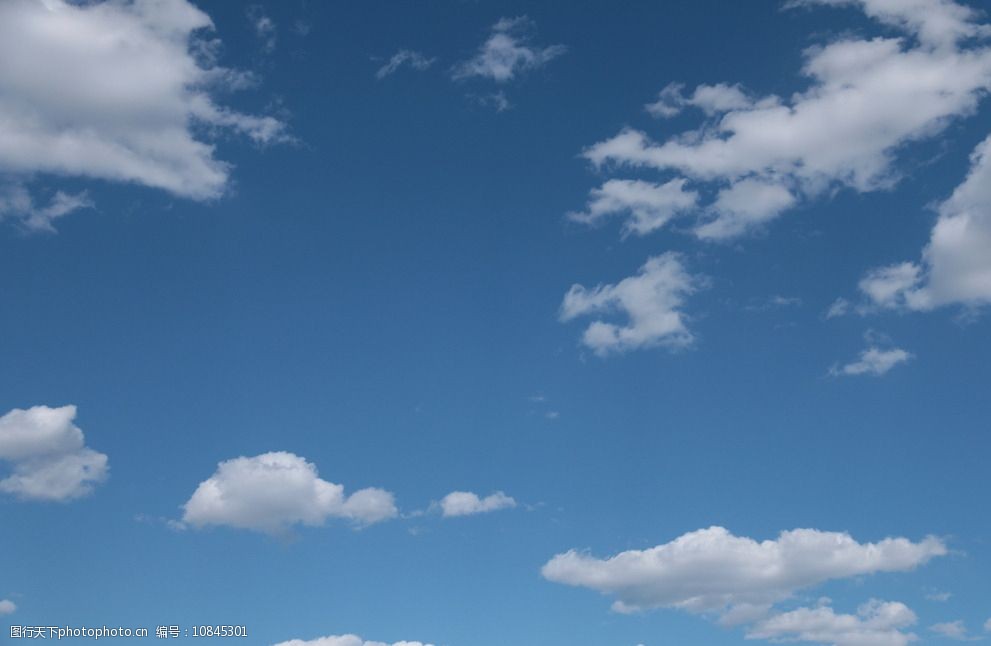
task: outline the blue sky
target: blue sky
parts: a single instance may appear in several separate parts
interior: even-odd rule
[[[742,644],[786,641],[843,646],[900,646],[991,638],[991,521],[988,517],[991,254],[991,18],[980,4],[945,0],[822,0],[630,4],[474,2],[381,3],[63,2],[6,0],[0,6],[0,618],[2,626],[245,625],[249,644],[309,646]]]

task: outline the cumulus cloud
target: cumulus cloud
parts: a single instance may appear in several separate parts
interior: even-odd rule
[[[920,263],[904,262],[872,270],[859,283],[860,290],[874,307],[892,309],[925,310],[952,304],[975,306],[991,303],[991,217],[991,135],[974,150],[968,176],[938,208],[938,217]]]
[[[810,0],[793,4],[855,5],[874,19],[904,33],[904,37],[844,38],[805,51],[802,73],[809,81],[808,88],[789,97],[754,97],[737,85],[701,85],[688,97],[679,85],[669,85],[647,110],[658,116],[673,116],[686,106],[698,107],[710,117],[704,124],[657,143],[642,131],[627,129],[584,150],[585,157],[597,166],[648,168],[686,178],[717,197],[699,207],[700,221],[693,231],[701,239],[720,240],[736,237],[762,225],[804,201],[826,195],[839,186],[863,192],[890,187],[900,178],[895,163],[906,145],[937,136],[955,119],[973,114],[991,86],[991,47],[987,47],[988,26],[978,23],[978,13],[950,0]]]
[[[8,615],[14,613],[18,607],[12,601],[5,599],[0,601],[0,615]]]
[[[471,515],[516,507],[516,502],[512,497],[508,496],[501,491],[496,492],[483,498],[472,492],[456,491],[446,495],[439,503],[443,517],[453,517]]]
[[[624,612],[655,608],[676,608],[695,613],[725,613],[736,608],[761,608],[788,598],[797,591],[834,580],[885,572],[897,572],[911,570],[948,551],[942,540],[930,536],[917,544],[905,538],[887,538],[876,543],[858,543],[849,534],[808,529],[799,529],[782,532],[776,540],[757,541],[751,538],[735,536],[722,527],[712,527],[685,534],[668,543],[644,550],[631,550],[603,559],[572,550],[555,556],[542,569],[543,576],[550,581],[589,588],[616,598],[612,608]]]
[[[345,635],[320,637],[312,640],[304,640],[296,639],[279,643],[274,646],[390,646],[390,644],[383,642],[378,642],[366,641],[354,634],[349,634]],[[401,641],[392,643],[391,646],[432,646],[434,645],[416,641]]]
[[[285,139],[285,125],[273,117],[244,114],[218,104],[214,97],[218,88],[237,89],[249,84],[250,76],[215,64],[216,42],[204,37],[213,26],[209,16],[185,0],[134,1],[70,3],[63,0],[11,0],[0,3],[0,172],[18,184],[39,173],[127,182],[165,190],[180,197],[202,200],[220,197],[227,188],[232,165],[216,158],[210,134],[221,130],[239,133],[261,144]],[[45,229],[54,218],[82,205],[81,198],[64,194],[49,207],[20,207],[20,218]]]
[[[680,310],[686,296],[696,291],[703,281],[700,277],[691,275],[685,270],[678,254],[669,252],[651,258],[641,267],[639,273],[612,285],[599,285],[590,289],[578,284],[573,285],[565,296],[560,309],[560,320],[565,321],[598,313],[619,312],[629,320],[623,325],[597,320],[587,326],[581,342],[601,356],[634,349],[658,346],[685,347],[694,340],[685,323],[685,314]]]
[[[15,409],[0,417],[0,461],[10,465],[9,475],[0,481],[0,492],[11,494],[26,500],[65,501],[88,495],[95,486],[107,479],[108,459],[106,455],[86,447],[83,431],[73,423],[77,407],[70,405],[61,407],[36,406],[25,410]]]
[[[894,367],[913,358],[912,354],[900,348],[883,349],[876,347],[870,347],[861,352],[857,360],[841,366],[835,366],[830,369],[830,374],[837,376],[854,376],[863,375],[880,376],[885,374]]]
[[[664,226],[671,219],[693,208],[698,201],[698,193],[685,189],[686,179],[674,179],[662,185],[639,180],[611,179],[592,191],[585,211],[568,213],[568,218],[573,221],[594,226],[613,216],[625,216],[623,230],[625,234],[645,235]]]
[[[773,218],[796,203],[796,198],[787,188],[777,183],[755,179],[742,179],[719,191],[714,203],[708,208],[713,217],[699,224],[695,231],[699,237],[709,239],[727,239],[743,234],[749,229]]]
[[[398,71],[401,67],[405,66],[418,71],[425,71],[437,60],[434,58],[428,58],[423,54],[414,50],[402,49],[395,53],[386,64],[379,68],[376,73],[376,78],[382,79]]]
[[[541,67],[566,52],[566,47],[562,45],[539,47],[532,44],[530,34],[533,30],[533,23],[526,16],[513,18],[502,18],[492,27],[491,34],[474,57],[455,66],[452,71],[453,79],[464,79],[472,77],[487,78],[503,84],[521,74]]]
[[[283,533],[296,524],[320,526],[330,517],[346,519],[360,525],[368,525],[395,517],[398,513],[392,493],[378,488],[365,488],[345,497],[343,486],[320,479],[315,465],[296,455],[288,452],[271,452],[252,457],[240,457],[219,463],[217,471],[208,479],[200,483],[190,499],[184,505],[183,522],[193,526],[222,525],[274,534]]]
[[[810,642],[835,646],[905,646],[918,638],[905,630],[917,622],[917,616],[903,603],[872,600],[858,608],[856,614],[838,614],[828,605],[811,608],[804,607],[770,617],[754,624],[747,632],[746,639],[764,639],[776,642]]]

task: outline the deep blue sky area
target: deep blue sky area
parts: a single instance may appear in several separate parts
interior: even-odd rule
[[[224,176],[212,195],[102,169],[97,162],[25,161],[0,123],[0,412],[72,405],[87,447],[109,457],[105,477],[72,495],[32,496],[0,485],[0,601],[0,626],[245,624],[249,638],[199,641],[267,645],[353,634],[377,644],[415,640],[439,646],[736,644],[775,638],[842,646],[888,646],[987,637],[991,612],[989,420],[991,268],[977,295],[942,297],[935,282],[942,262],[924,252],[947,199],[980,164],[970,155],[991,130],[991,56],[986,33],[933,46],[914,25],[871,12],[882,0],[786,7],[776,0],[612,3],[436,2],[195,2],[214,25],[168,41],[181,52],[213,51],[188,58],[201,66],[251,72],[250,88],[208,85],[201,96],[235,115],[269,116],[281,134],[261,142],[223,121],[180,111],[178,131],[205,145]],[[839,170],[818,185],[805,174],[820,152],[799,150],[795,167],[756,165],[734,174],[589,157],[591,148],[627,130],[645,132],[654,144],[730,138],[717,124],[773,95],[787,107],[832,89],[803,73],[806,63],[836,42],[886,38],[932,59],[965,53],[983,61],[963,99],[914,130],[891,116],[877,121],[895,142],[871,152],[885,170],[858,186]],[[935,556],[773,584],[762,616],[732,623],[726,613],[766,592],[739,579],[712,605],[666,576],[705,577],[675,556],[651,570],[597,570],[611,584],[551,575],[544,565],[570,549],[595,560],[658,546],[714,525],[771,549],[781,532],[799,528],[849,535],[859,545],[891,538],[940,544]],[[374,486],[395,496],[393,514],[369,523],[326,510],[315,524],[279,517],[262,484],[244,513],[275,513],[277,529],[240,526],[221,510],[198,518],[186,503],[224,462],[273,452],[296,455],[349,493]],[[636,328],[627,302],[566,317],[562,304],[571,285],[610,288],[670,252],[695,285],[664,306],[690,340],[662,333],[637,344],[603,348],[582,335],[595,320]],[[682,176],[699,203],[646,235],[622,234],[625,206],[590,227],[567,216],[590,208],[590,192],[613,178],[660,184]],[[786,187],[794,202],[727,240],[700,239],[695,225],[718,216],[717,195],[747,176]],[[57,119],[0,63],[0,118],[27,110],[54,132],[83,131],[140,148],[119,115],[87,123],[61,87],[51,94],[74,115]],[[867,633],[767,632],[773,618],[800,608],[850,615]],[[60,5],[61,19],[95,31],[119,12],[154,40],[158,18],[123,0],[96,16],[101,3]],[[537,57],[513,61],[506,79],[457,72],[499,33]],[[864,282],[872,270],[911,262],[923,273],[902,302],[873,300]],[[458,491],[511,496],[513,505],[456,516],[446,512],[445,495]],[[708,114],[690,98],[695,87],[743,88],[748,104]],[[25,223],[60,191],[87,201],[42,231]],[[0,480],[50,459],[13,457],[2,436],[17,429],[0,424]],[[669,83],[683,84],[678,114],[659,119],[644,109]],[[857,608],[873,600],[902,603],[915,620],[888,624]],[[974,208],[969,236],[991,231],[990,199]],[[379,79],[375,73],[402,50],[424,57],[423,70],[407,61]],[[4,19],[46,13],[32,0],[9,0]],[[962,24],[988,25],[981,3],[930,2],[974,9]],[[132,129],[155,128],[157,112],[134,109]],[[183,160],[141,150],[153,163],[177,169]],[[31,194],[34,206],[19,211],[4,194]],[[699,547],[722,573],[731,567],[707,544]],[[935,305],[913,306],[911,290],[933,295]],[[760,580],[777,567],[800,567],[753,563]],[[892,364],[873,364],[868,350],[888,355]],[[629,614],[609,608],[616,601],[638,607]],[[501,32],[498,20],[526,16]],[[40,55],[38,78],[54,63]],[[974,256],[988,268],[991,247]]]

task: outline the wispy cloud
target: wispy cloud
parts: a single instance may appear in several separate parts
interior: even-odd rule
[[[417,71],[424,71],[430,68],[436,60],[414,50],[403,49],[398,51],[382,66],[376,72],[376,78],[382,79],[396,72],[404,66]]]
[[[456,79],[466,79],[472,77],[488,78],[501,84],[510,81],[521,74],[541,67],[566,52],[567,48],[561,44],[544,47],[533,45],[531,41],[531,33],[534,29],[534,23],[525,16],[513,18],[502,18],[492,27],[490,36],[480,48],[475,56],[454,66],[452,76]]]

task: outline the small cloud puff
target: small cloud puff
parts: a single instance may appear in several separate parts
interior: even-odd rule
[[[369,525],[396,517],[398,513],[392,493],[378,488],[365,488],[345,497],[343,486],[319,478],[315,465],[290,452],[271,452],[252,457],[239,457],[219,463],[217,470],[211,477],[201,483],[184,506],[183,522],[191,526],[221,525],[273,534],[283,533],[296,524],[320,526],[330,517],[346,519],[360,526]]]
[[[516,507],[516,501],[502,492],[498,491],[481,499],[476,493],[461,491],[455,491],[446,495],[439,503],[443,517],[453,517],[471,515]]]

